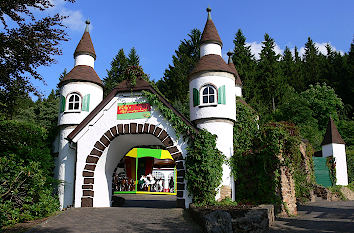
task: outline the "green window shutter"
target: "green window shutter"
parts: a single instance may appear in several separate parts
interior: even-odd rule
[[[199,91],[195,88],[193,88],[193,105],[194,107],[199,105],[200,101],[199,103]]]
[[[218,104],[226,104],[226,100],[225,89],[225,85],[221,86],[218,90]]]
[[[64,112],[65,110],[65,103],[66,101],[64,96],[61,96],[60,101],[60,112]]]
[[[88,94],[83,97],[82,106],[82,111],[87,111],[87,112],[89,111],[90,95],[91,94]]]

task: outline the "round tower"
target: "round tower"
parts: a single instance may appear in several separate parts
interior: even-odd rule
[[[230,68],[235,74],[235,93],[236,97],[242,97],[242,82],[233,62],[232,57],[234,53],[233,54],[230,50],[227,54],[228,56],[228,65]]]
[[[75,64],[73,69],[59,82],[60,94],[60,109],[58,117],[58,125],[59,129],[58,144],[57,172],[56,177],[65,182],[59,185],[58,190],[60,205],[61,209],[73,205],[76,150],[73,145],[70,145],[66,138],[82,120],[84,120],[88,115],[103,99],[103,84],[94,69],[94,62],[96,58],[95,52],[89,32],[89,26],[90,22],[86,20],[86,29],[74,53]]]
[[[221,55],[222,42],[210,15],[211,9],[207,8],[208,18],[202,34],[200,49],[200,60],[192,71],[189,76],[190,106],[190,119],[198,128],[205,129],[217,136],[217,147],[228,159],[233,155],[233,126],[236,119],[235,84],[235,68],[232,69],[223,59]],[[231,174],[231,170],[229,166],[225,164],[223,166],[223,178],[219,193],[215,199],[222,199],[226,197],[231,197],[231,195],[234,183]]]

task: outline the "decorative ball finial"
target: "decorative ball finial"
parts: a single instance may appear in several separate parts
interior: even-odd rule
[[[211,15],[210,11],[211,13],[211,9],[208,5],[208,8],[206,10],[208,13],[208,20],[211,20]]]
[[[89,30],[90,20],[88,19],[85,21],[86,25],[85,32],[89,32]]]
[[[232,56],[234,53],[229,50],[227,53],[228,59],[228,64],[229,64],[233,63]]]

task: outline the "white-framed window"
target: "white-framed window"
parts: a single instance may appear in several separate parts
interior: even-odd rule
[[[81,96],[77,93],[72,93],[68,95],[67,100],[67,111],[81,111],[81,104],[82,100]]]
[[[212,85],[208,84],[208,85],[202,87],[200,92],[201,96],[201,105],[213,105],[217,104],[217,92],[216,88]]]

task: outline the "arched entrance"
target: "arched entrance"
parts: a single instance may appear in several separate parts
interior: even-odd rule
[[[172,195],[176,195],[176,171],[175,166],[176,164],[169,152],[160,146],[156,145],[151,146],[137,147],[132,149],[119,161],[117,166],[114,170],[112,177],[112,191],[113,195],[128,194],[149,194]]]
[[[112,190],[112,175],[117,165],[122,158],[130,149],[139,145],[157,145],[164,146],[169,152],[176,162],[177,176],[177,207],[185,207],[184,192],[185,188],[184,181],[185,169],[182,154],[178,148],[174,145],[173,141],[166,131],[159,127],[153,124],[143,124],[131,123],[129,124],[119,124],[108,129],[94,145],[90,153],[86,158],[86,163],[82,174],[83,178],[81,203],[81,207],[93,207],[93,198],[101,195],[99,190],[94,193],[95,179],[96,177],[105,175],[108,190]],[[101,158],[103,153],[106,153],[105,162]],[[114,156],[117,152],[119,151],[120,156]],[[97,167],[102,170],[97,171]],[[102,168],[104,163],[104,171]]]

